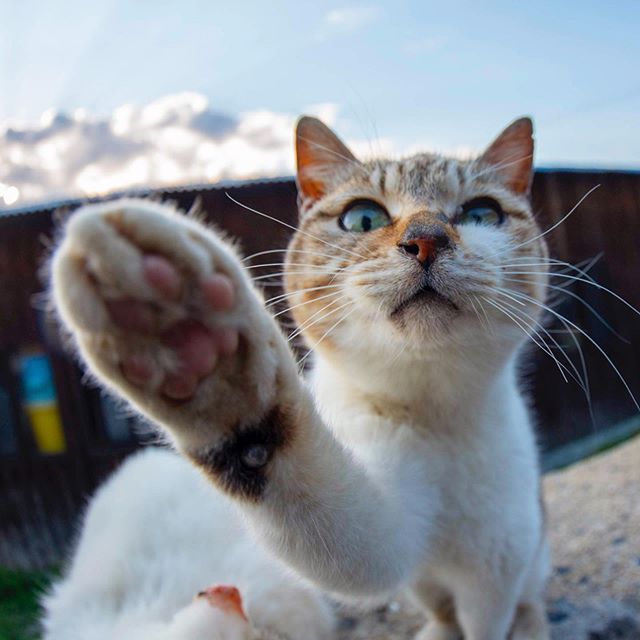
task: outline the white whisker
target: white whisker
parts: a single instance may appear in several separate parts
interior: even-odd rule
[[[317,324],[346,306],[350,304],[354,304],[352,300],[350,300],[323,315],[319,318],[313,319],[319,314],[329,307],[347,296],[344,293],[342,296],[332,301],[308,318],[303,324],[298,327],[298,329],[288,336],[288,341],[292,340],[309,328]]]
[[[509,247],[498,254],[497,255],[508,252],[514,251],[535,241],[543,237],[554,230],[568,219],[582,203],[588,197],[602,185],[598,184],[589,190],[574,206],[570,211],[557,222],[545,231],[513,247]]]
[[[267,255],[275,253],[301,253],[320,257],[335,258],[335,254],[329,254],[307,250],[295,249],[291,249],[286,248],[282,249],[275,249],[262,251],[252,254],[246,257],[241,261],[245,262],[260,256]]]
[[[546,283],[544,287],[561,293],[570,296],[578,301],[593,314],[595,318],[613,334],[627,344],[631,344],[628,340],[619,334],[595,309],[595,308],[580,296],[564,287]],[[512,278],[502,278],[506,281],[519,283],[526,282],[528,283],[535,282],[528,279]]]
[[[353,313],[357,308],[355,305],[355,302],[353,302],[354,308],[350,311],[346,313],[333,325],[323,334],[315,346],[317,348],[320,343],[341,323]],[[298,363],[299,368],[313,351],[311,348],[301,359]]]
[[[640,315],[640,311],[619,295],[614,292],[610,289],[600,284],[592,279],[586,279],[568,274],[556,273],[551,272],[547,274],[552,277],[557,277],[583,283],[589,286],[592,286],[604,291],[617,299],[639,316]],[[504,273],[511,275],[546,275],[546,273],[533,271],[505,271]]]
[[[295,309],[329,297],[334,296],[340,293],[340,291],[335,291],[330,293],[320,296],[314,298],[288,307],[274,314],[273,317],[276,318],[282,315]]]
[[[640,405],[625,379],[622,375],[609,356],[592,337],[577,325],[549,307],[545,305],[525,294],[512,292],[515,296],[528,300],[533,304],[552,313],[557,318],[567,323],[587,339],[601,354],[605,358],[616,374],[622,383],[637,409],[640,411]]]
[[[588,404],[591,405],[591,400],[587,374],[581,347],[573,335],[572,337],[580,355],[583,368],[583,376],[578,372],[577,368],[566,352],[562,347],[541,322],[522,309],[503,301],[503,303],[514,310],[514,313],[519,313],[531,319],[535,324],[553,343],[562,354],[576,375],[571,377],[576,381],[583,390],[587,399]],[[524,304],[511,295],[511,290],[500,289],[495,291],[498,295],[505,296],[511,300],[520,304]],[[537,334],[540,335],[539,330],[535,330]]]
[[[246,210],[271,220],[295,231],[299,234],[304,235],[340,251],[353,255],[361,259],[366,260],[365,257],[357,253],[334,244],[330,243],[319,237],[299,229],[294,226],[280,220],[274,217],[243,204],[235,199],[227,192],[225,194],[230,200]]]
[[[537,331],[536,331],[521,318],[515,317],[515,314],[507,310],[506,308],[496,301],[485,297],[482,297],[486,302],[500,311],[520,328],[531,341],[535,344],[546,354],[554,360],[566,384],[568,381],[564,371],[567,368],[560,362],[552,351],[542,339],[539,340],[533,336],[536,335],[540,337]]]
[[[265,301],[265,305],[267,308],[273,306],[279,302],[284,299],[298,294],[326,289],[334,288],[338,288],[342,286],[341,284],[331,284],[329,285],[322,285],[314,287],[305,288],[292,291],[281,294],[273,297]],[[263,284],[260,286],[264,286],[264,282]]]

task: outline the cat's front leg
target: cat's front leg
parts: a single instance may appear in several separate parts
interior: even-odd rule
[[[249,521],[259,530],[259,537],[295,568],[323,587],[352,595],[378,593],[394,588],[413,572],[426,540],[424,513],[409,498],[404,505],[401,488],[376,480],[353,460],[323,424],[303,383],[287,344],[230,246],[211,230],[165,206],[141,200],[124,200],[84,207],[71,218],[52,261],[52,287],[55,304],[80,353],[96,377],[165,429],[179,450],[207,474],[210,479],[242,504]]]
[[[294,436],[285,415],[287,405],[295,403],[298,383],[295,364],[272,318],[264,311],[261,299],[250,284],[231,246],[210,230],[166,206],[143,200],[125,200],[82,208],[69,221],[51,264],[53,300],[64,324],[70,332],[83,359],[100,381],[128,400],[145,415],[161,425],[181,450],[191,457],[205,458],[213,478],[229,491],[250,498],[260,494],[267,459]]]

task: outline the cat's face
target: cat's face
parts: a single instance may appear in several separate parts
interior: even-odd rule
[[[286,282],[292,312],[308,343],[323,352],[359,350],[395,353],[401,350],[417,356],[455,344],[462,345],[471,341],[492,340],[499,326],[502,340],[514,346],[524,339],[527,328],[535,329],[540,309],[533,301],[544,302],[544,276],[511,277],[509,271],[544,271],[540,268],[519,268],[514,265],[541,263],[548,253],[531,211],[527,195],[531,179],[533,146],[530,120],[524,118],[507,128],[479,159],[463,161],[425,153],[402,160],[359,162],[328,128],[315,119],[303,118],[298,127],[297,137],[300,226],[288,249]],[[510,291],[532,298],[515,297]]]

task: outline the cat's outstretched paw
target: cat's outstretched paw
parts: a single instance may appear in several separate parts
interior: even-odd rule
[[[262,433],[268,431],[269,416],[278,410],[283,375],[295,376],[295,366],[282,337],[248,279],[232,248],[212,230],[164,205],[144,200],[124,200],[84,207],[71,218],[52,261],[52,289],[56,307],[89,366],[97,376],[147,415],[165,426],[184,450],[215,452],[219,440],[235,437],[234,445],[249,464],[264,465],[265,452],[253,446],[251,438],[243,445],[236,442],[243,425],[260,425]]]

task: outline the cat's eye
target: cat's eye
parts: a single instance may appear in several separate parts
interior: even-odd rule
[[[382,206],[372,201],[358,201],[347,209],[340,218],[339,223],[342,228],[347,231],[366,232],[390,225],[391,221],[389,214]]]
[[[501,224],[505,218],[504,212],[498,202],[491,198],[478,198],[465,203],[462,207],[462,211],[455,217],[455,224],[472,224],[490,226],[496,226]]]

